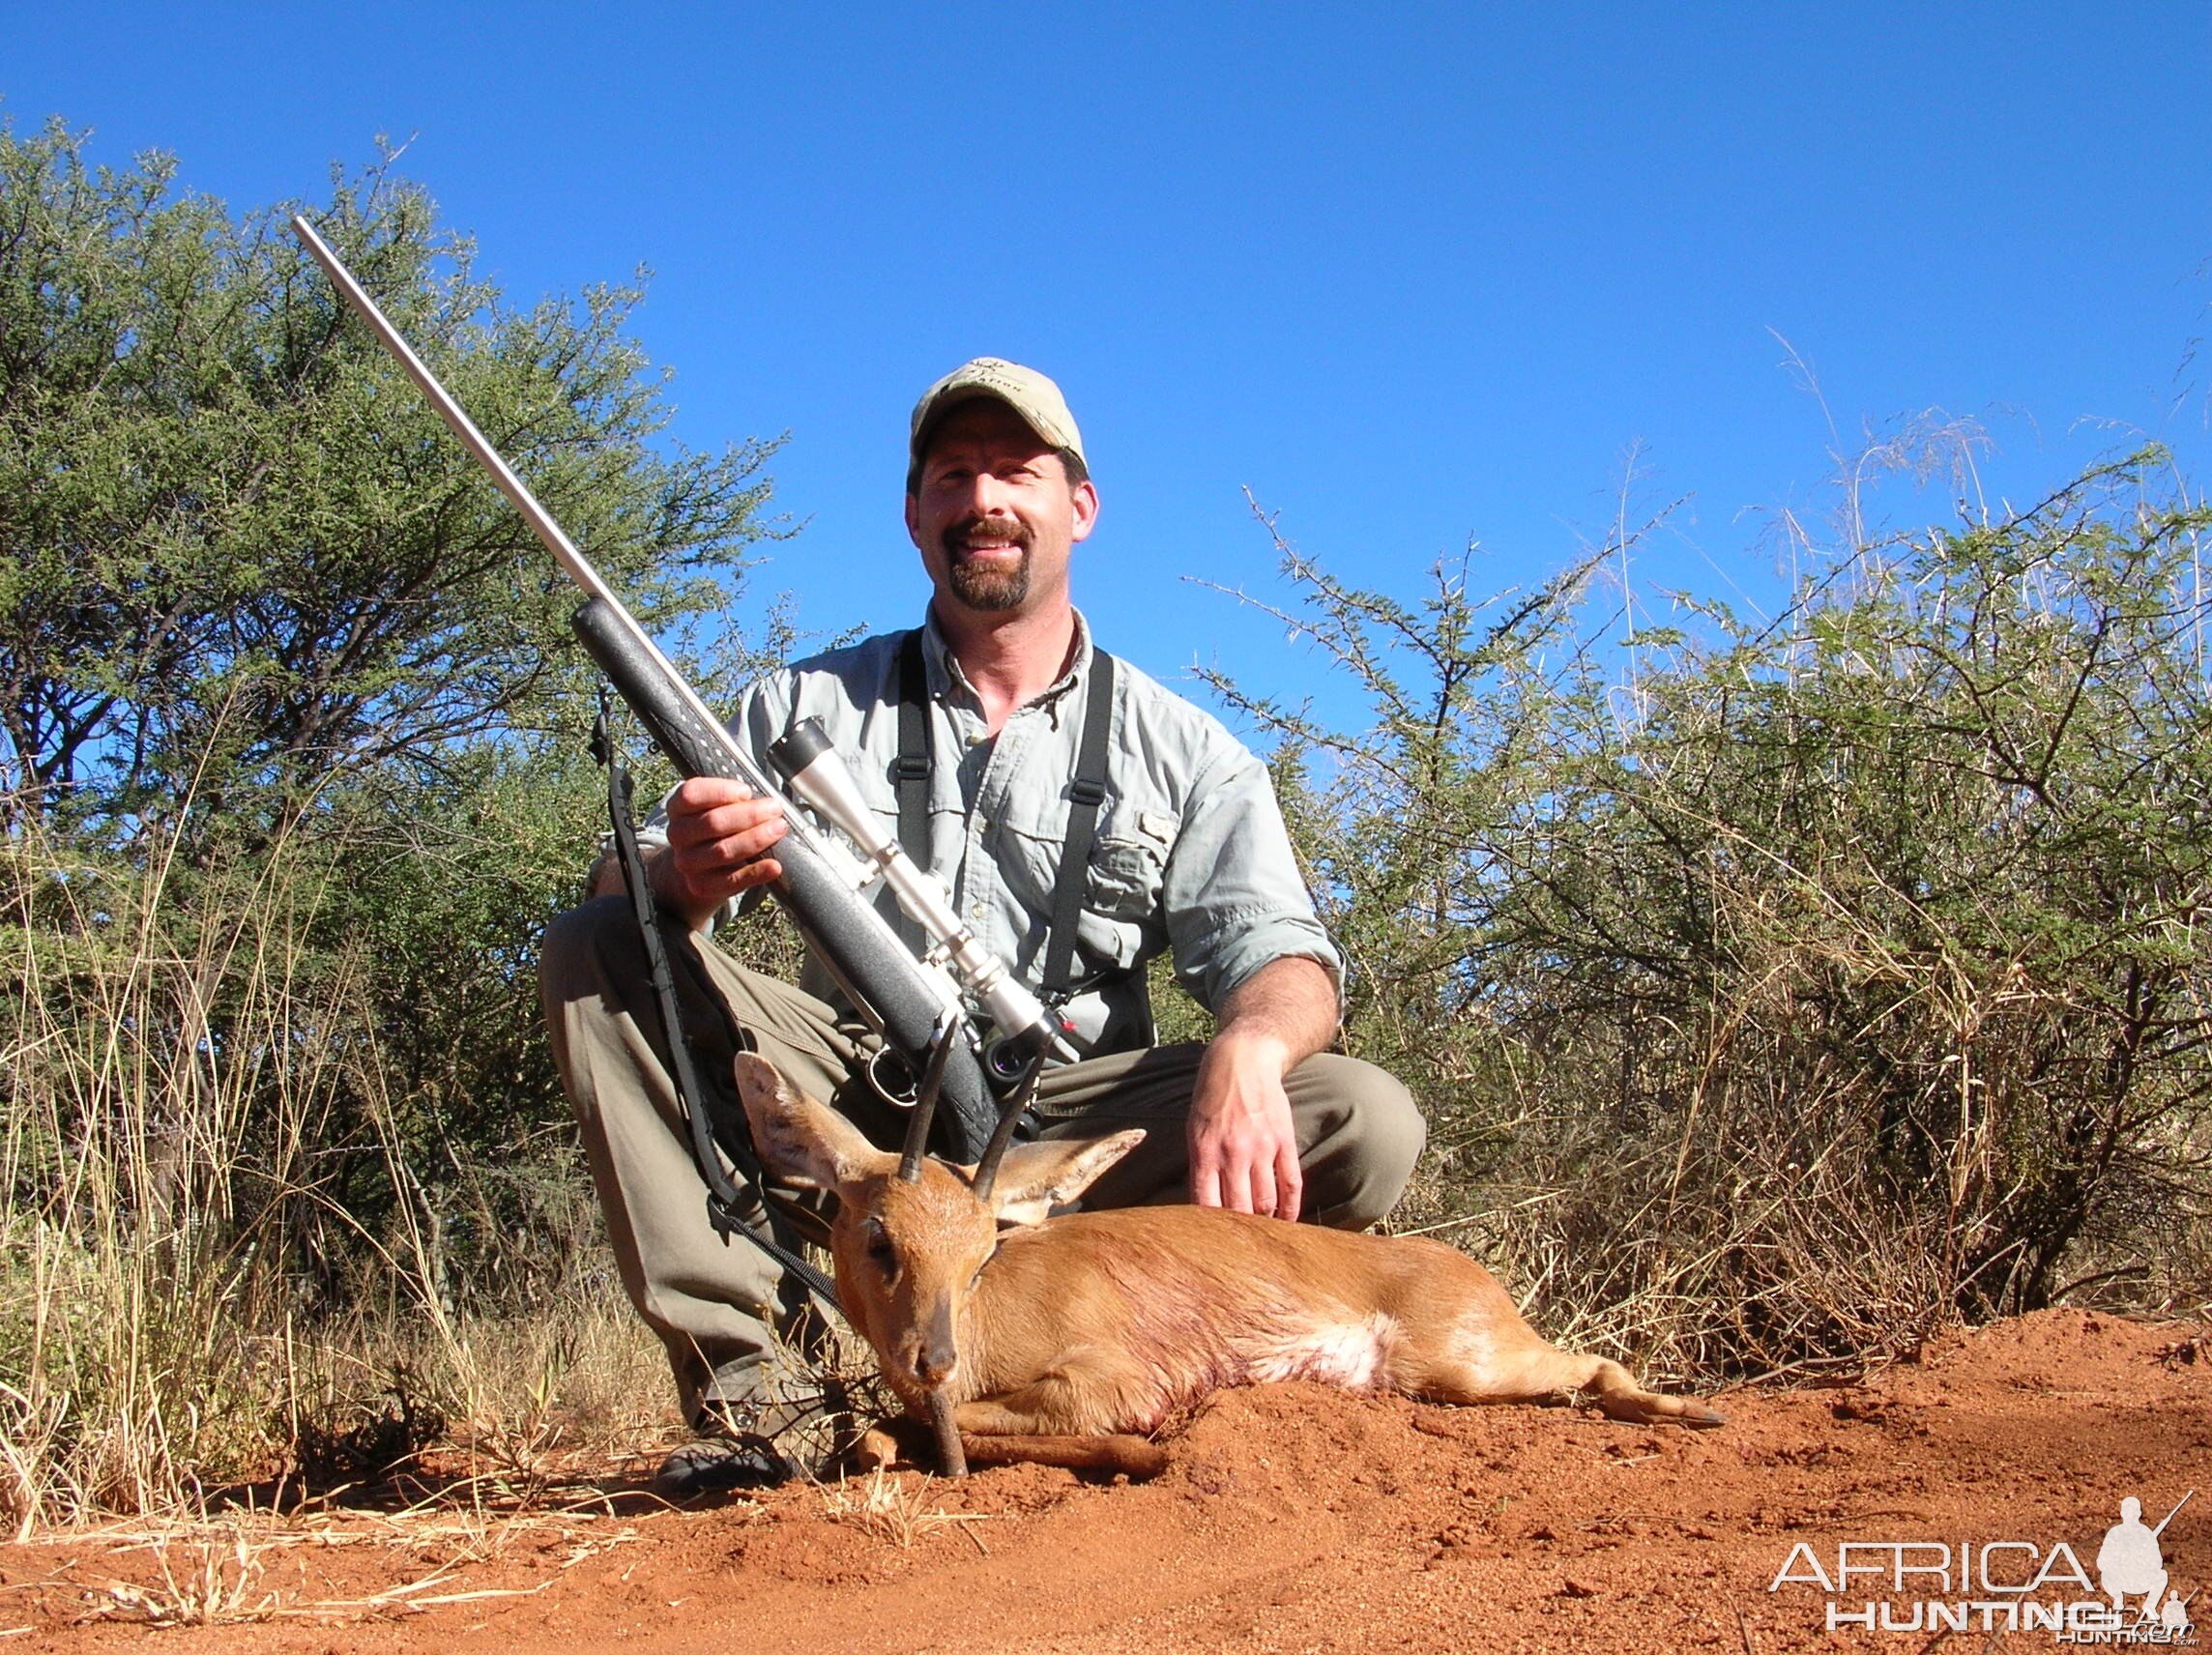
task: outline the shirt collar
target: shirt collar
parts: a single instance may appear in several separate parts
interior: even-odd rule
[[[942,698],[956,692],[975,702],[979,699],[961,668],[938,624],[932,607],[925,611],[923,637],[927,686],[932,698]],[[1055,682],[1026,706],[1052,706],[1056,724],[1061,701],[1085,678],[1091,663],[1092,645],[1087,621],[1079,609],[1073,610],[1074,641],[1066,669]]]

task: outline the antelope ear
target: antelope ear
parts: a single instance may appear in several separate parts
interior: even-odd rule
[[[1083,1194],[1092,1183],[1136,1147],[1147,1137],[1143,1129],[1128,1129],[1103,1139],[1019,1144],[1008,1147],[1001,1163],[991,1199],[996,1218],[1003,1224],[1029,1225],[1041,1224],[1055,1206],[1066,1206]]]
[[[751,1126],[755,1147],[766,1169],[783,1181],[800,1188],[832,1189],[887,1168],[896,1160],[876,1149],[853,1124],[834,1110],[800,1093],[772,1065],[754,1054],[738,1054],[734,1066],[737,1087]]]

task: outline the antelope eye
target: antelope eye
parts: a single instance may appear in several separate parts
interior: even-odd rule
[[[865,1248],[869,1259],[888,1271],[896,1265],[896,1250],[887,1232],[879,1224],[871,1223],[863,1231]]]

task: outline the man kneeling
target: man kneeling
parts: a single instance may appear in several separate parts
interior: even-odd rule
[[[1075,422],[1053,381],[1010,363],[978,358],[929,388],[912,420],[904,518],[933,589],[924,624],[799,662],[750,687],[730,723],[766,769],[766,747],[802,718],[821,719],[874,807],[912,826],[908,851],[945,884],[970,926],[1024,981],[1063,1003],[1081,1060],[1046,1069],[1033,1103],[1039,1135],[1050,1140],[1146,1128],[1145,1144],[1088,1193],[1093,1207],[1184,1201],[1355,1230],[1374,1224],[1397,1202],[1424,1142],[1424,1125],[1406,1089],[1382,1070],[1326,1050],[1337,1034],[1339,959],[1313,914],[1265,767],[1216,720],[1120,659],[1102,659],[1070,597],[1071,552],[1093,529],[1099,506]],[[686,1419],[714,1445],[678,1451],[658,1485],[678,1497],[763,1474],[764,1360],[798,1299],[770,1260],[714,1234],[666,1062],[636,927],[610,862],[597,875],[599,895],[548,929],[539,969],[549,1027],[627,1293],[667,1347]],[[746,969],[709,942],[706,929],[736,897],[776,878],[783,805],[722,779],[693,778],[674,791],[643,834],[655,899],[692,930],[679,982],[702,1074],[728,1076],[736,1051],[750,1050],[888,1145],[901,1128],[863,1074],[880,1042],[813,960],[794,986]],[[1207,1045],[1155,1045],[1145,966],[1166,949],[1180,981],[1218,1020]],[[1104,719],[1103,790],[1087,858],[1062,872],[1083,737],[1094,704]],[[1051,935],[1062,878],[1080,881],[1081,916],[1071,935]]]

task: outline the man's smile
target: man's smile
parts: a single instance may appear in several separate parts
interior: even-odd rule
[[[1019,523],[996,522],[984,523],[972,518],[947,528],[942,542],[949,558],[955,563],[973,558],[997,561],[1008,555],[1025,555],[1030,549],[1031,537],[1026,528]]]

